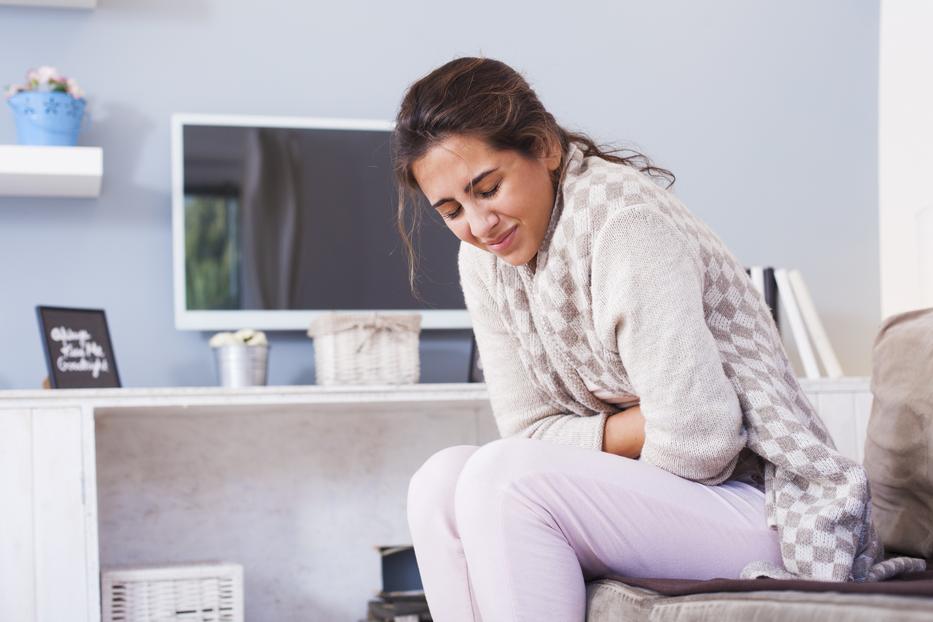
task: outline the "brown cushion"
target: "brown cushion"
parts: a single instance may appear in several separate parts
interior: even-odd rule
[[[933,309],[925,309],[901,314],[888,318],[882,325],[873,347],[873,369],[871,387],[874,398],[868,427],[864,463],[871,486],[873,519],[887,550],[920,557],[933,557],[933,414]]]

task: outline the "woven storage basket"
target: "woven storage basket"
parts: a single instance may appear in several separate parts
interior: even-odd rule
[[[316,382],[321,385],[360,384],[413,384],[418,382],[420,373],[418,344],[421,322],[421,314],[331,313],[317,317],[311,324],[306,334],[314,339],[316,372]]]
[[[232,563],[207,563],[113,569],[102,572],[102,622],[244,622],[243,570],[241,565]]]

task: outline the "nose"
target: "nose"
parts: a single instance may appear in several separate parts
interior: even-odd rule
[[[499,220],[498,214],[494,211],[475,204],[469,209],[465,209],[466,214],[471,233],[474,237],[484,241],[489,238],[491,232],[495,230]]]

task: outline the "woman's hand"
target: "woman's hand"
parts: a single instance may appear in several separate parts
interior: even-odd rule
[[[639,457],[644,444],[645,432],[645,421],[639,404],[607,417],[604,430],[602,451],[634,459]]]

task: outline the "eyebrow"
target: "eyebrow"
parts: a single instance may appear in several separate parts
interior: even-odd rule
[[[498,167],[484,171],[473,178],[464,188],[464,193],[468,193],[471,187],[477,184],[488,175],[498,170]],[[438,207],[448,201],[453,201],[453,198],[448,197],[440,199],[431,205],[432,209]]]

